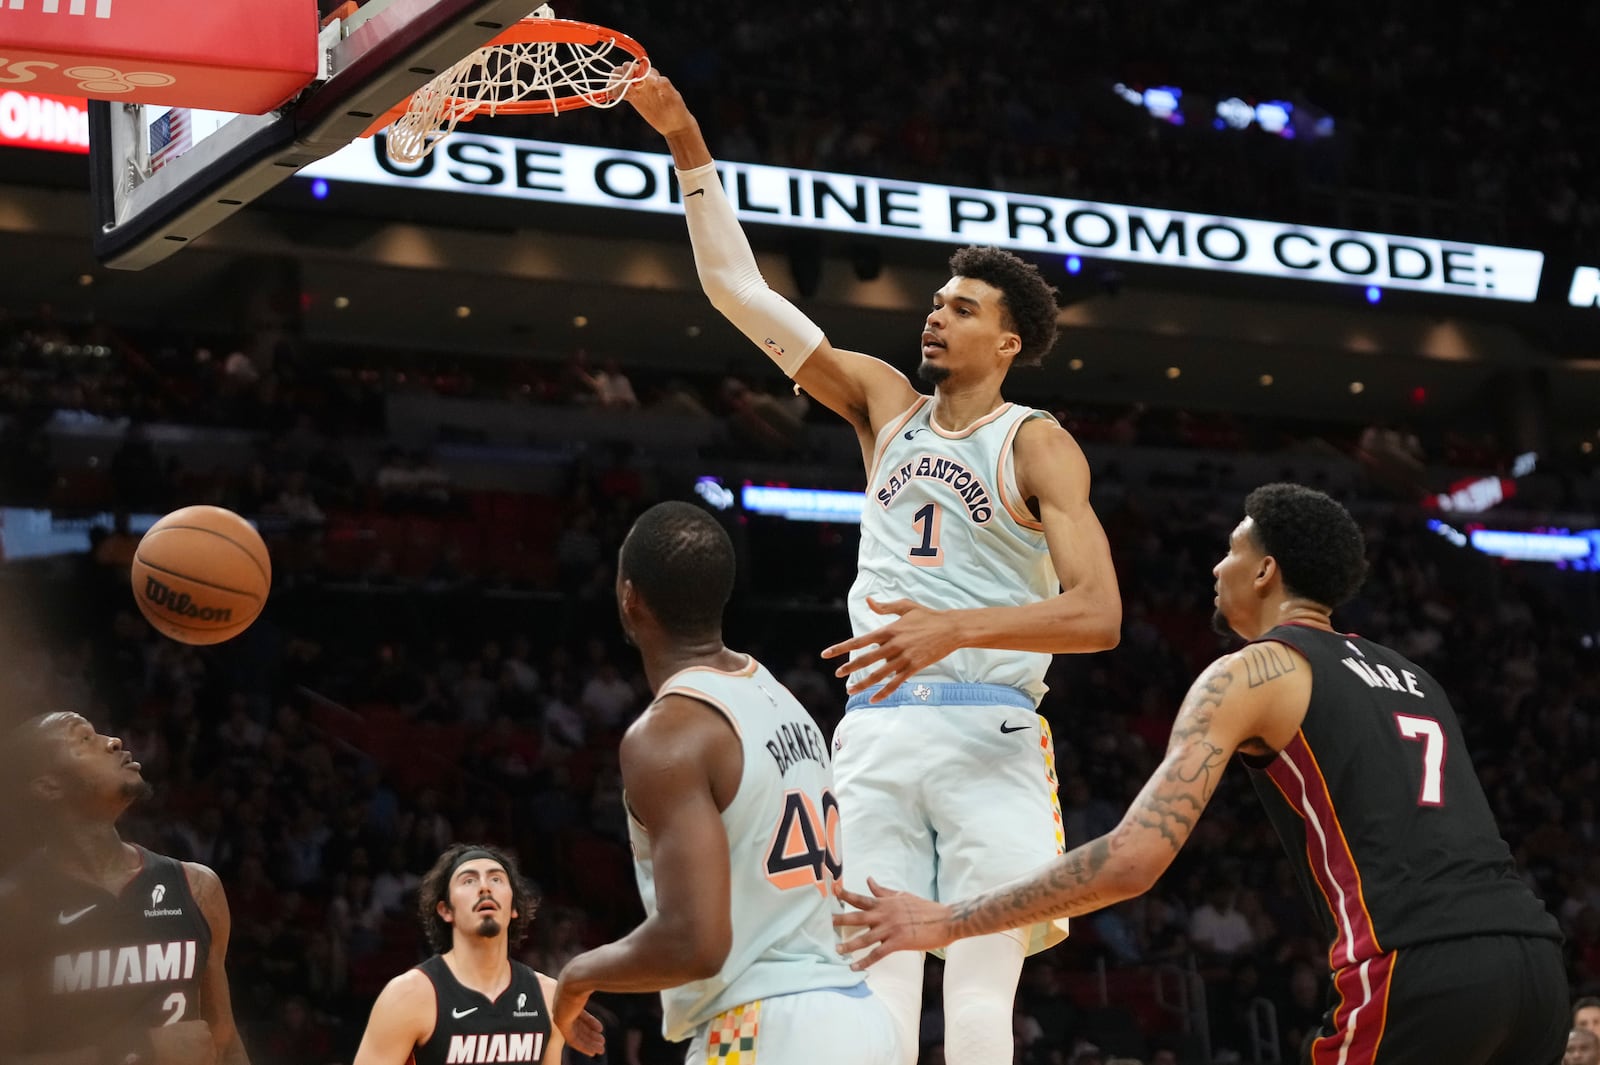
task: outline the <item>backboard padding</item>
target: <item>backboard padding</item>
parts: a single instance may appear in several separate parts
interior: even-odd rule
[[[125,105],[93,101],[90,108],[91,192],[97,216],[94,252],[109,267],[138,270],[161,261],[305,166],[355,141],[376,117],[530,11],[531,0],[375,0],[359,11],[344,36],[329,47],[329,79],[313,86],[283,108],[263,116],[240,116],[152,174],[134,173],[143,127]]]

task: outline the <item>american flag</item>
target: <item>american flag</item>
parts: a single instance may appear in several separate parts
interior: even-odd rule
[[[154,171],[189,149],[193,143],[188,108],[172,108],[153,121],[149,128],[150,170]]]

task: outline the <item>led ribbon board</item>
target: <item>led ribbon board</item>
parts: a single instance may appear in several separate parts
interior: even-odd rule
[[[1105,260],[1288,279],[1376,286],[1472,298],[1531,303],[1537,296],[1545,256],[1539,251],[1414,237],[1408,237],[744,163],[722,163],[719,170],[739,218],[747,222],[949,244],[990,244],[1026,252],[1083,255]],[[358,142],[302,170],[310,178],[642,212],[680,213],[682,199],[668,155],[486,136],[457,131],[443,148],[412,168],[400,168],[386,158],[382,135]]]

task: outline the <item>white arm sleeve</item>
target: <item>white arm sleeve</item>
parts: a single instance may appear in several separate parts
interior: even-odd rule
[[[700,281],[713,306],[762,349],[791,379],[825,338],[822,330],[788,300],[771,290],[760,273],[752,251],[712,164],[678,172],[688,227]]]

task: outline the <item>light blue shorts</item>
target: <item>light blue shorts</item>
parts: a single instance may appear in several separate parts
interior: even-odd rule
[[[1052,733],[1030,697],[1016,689],[999,685],[907,683],[878,705],[868,704],[868,692],[852,697],[835,736],[834,771],[840,810],[845,886],[865,894],[868,875],[884,886],[948,902],[994,888],[1034,871],[1064,851]],[[1028,952],[1033,954],[1065,939],[1067,923],[1064,919],[1028,928]]]

